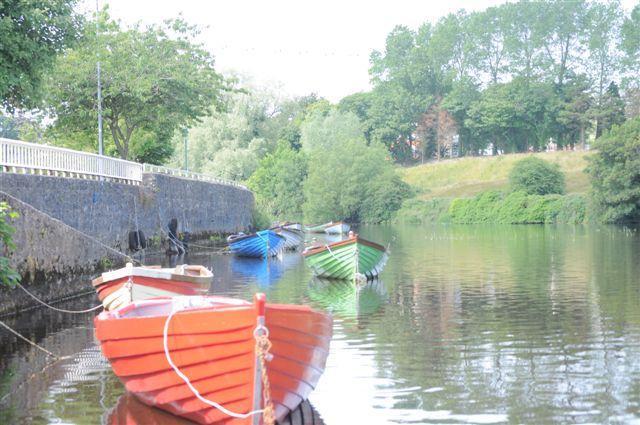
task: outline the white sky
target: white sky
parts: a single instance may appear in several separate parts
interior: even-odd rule
[[[401,24],[416,28],[425,21],[435,22],[439,18],[458,9],[479,10],[504,2],[504,0],[397,0],[390,1],[368,0],[323,0],[319,1],[291,0],[233,0],[229,1],[195,0],[98,0],[101,7],[108,3],[112,16],[129,24],[139,21],[146,23],[157,23],[176,16],[181,12],[187,21],[202,28],[202,40],[215,56],[218,70],[224,73],[231,70],[250,76],[259,84],[274,84],[281,87],[288,95],[303,95],[314,92],[334,102],[347,95],[369,88],[368,60],[371,50],[383,48],[386,35],[397,25]],[[83,0],[82,11],[95,10],[95,0]],[[628,11],[638,0],[623,0],[623,4]]]

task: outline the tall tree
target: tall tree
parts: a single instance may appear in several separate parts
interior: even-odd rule
[[[540,37],[547,64],[553,68],[553,79],[558,85],[563,86],[567,71],[574,68],[584,49],[585,32],[588,27],[588,5],[585,0],[566,1],[562,0],[549,0],[551,1],[538,3],[543,18],[537,22],[538,27],[536,32]]]
[[[629,16],[625,18],[621,28],[621,36],[620,47],[624,54],[623,62],[627,73],[627,78],[624,80],[627,86],[634,88],[640,88],[640,82],[638,78],[640,71],[640,4],[637,4],[634,8]]]
[[[40,96],[39,91],[43,75],[53,63],[55,56],[72,43],[78,36],[81,29],[82,19],[74,10],[77,0],[4,0],[0,2],[0,106],[10,110],[16,108],[37,106]]]
[[[507,3],[499,7],[505,17],[506,24],[505,47],[510,73],[515,76],[519,76],[529,81],[541,72],[540,65],[543,52],[541,51],[543,36],[540,32],[540,26],[535,24],[543,19],[538,3],[529,1],[521,1],[516,3]]]
[[[478,71],[483,75],[487,75],[490,83],[495,84],[499,82],[501,76],[506,70],[508,56],[507,55],[506,37],[507,37],[509,25],[508,20],[509,16],[504,8],[496,7],[492,7],[482,12],[474,13],[470,15],[468,32],[476,44],[475,55],[475,65]]]
[[[61,56],[51,74],[48,86],[49,92],[49,103],[56,117],[55,128],[60,132],[71,132],[83,136],[88,145],[94,145],[94,138],[87,139],[87,135],[95,134],[97,112],[95,63],[99,57],[102,68],[103,114],[108,135],[107,140],[114,144],[117,154],[124,159],[132,159],[131,144],[138,132],[151,132],[162,145],[169,144],[176,128],[190,125],[209,112],[212,105],[218,105],[225,82],[215,70],[213,56],[200,45],[192,42],[198,31],[180,19],[166,22],[164,26],[134,27],[122,30],[120,23],[110,20],[104,11],[99,18],[100,34],[96,33],[96,24],[87,25],[81,44]],[[155,158],[159,162],[165,158]]]
[[[617,85],[612,81],[607,88],[599,104],[595,115],[597,123],[596,126],[596,137],[600,137],[604,132],[610,129],[614,125],[621,125],[625,120],[625,106],[624,102],[621,98]]]
[[[584,150],[586,137],[586,132],[590,129],[593,118],[593,99],[589,92],[590,88],[588,81],[584,78],[577,77],[567,81],[567,84],[563,87],[562,92],[558,99],[559,103],[558,108],[558,121],[559,125],[563,126],[561,133],[557,138],[561,145],[574,145],[577,141]]]

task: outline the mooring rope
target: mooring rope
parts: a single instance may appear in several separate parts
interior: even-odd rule
[[[80,310],[76,311],[57,308],[51,305],[46,303],[38,298],[33,294],[27,290],[24,286],[17,282],[17,286],[21,288],[24,292],[36,301],[44,306],[56,311],[64,313],[77,314],[85,314],[96,310],[104,306],[100,304],[85,310]]]
[[[221,411],[223,413],[231,417],[241,419],[245,419],[251,416],[264,413],[265,409],[254,410],[247,413],[237,413],[226,408],[222,405],[216,402],[203,397],[200,393],[192,384],[189,379],[174,363],[170,355],[168,345],[168,330],[170,322],[173,316],[173,315],[178,312],[172,309],[165,322],[163,333],[163,341],[165,357],[167,361],[177,375],[184,381],[195,396],[202,402]]]
[[[56,356],[56,355],[27,338],[11,328],[7,324],[0,320],[0,325],[10,332],[16,336],[21,339],[38,349],[57,360],[61,360],[67,357]]]

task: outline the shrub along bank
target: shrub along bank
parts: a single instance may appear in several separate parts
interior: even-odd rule
[[[521,191],[507,193],[498,191],[486,191],[472,198],[436,198],[427,200],[411,199],[404,202],[396,217],[397,221],[417,223],[437,222],[444,223],[473,224],[485,223],[500,224],[543,224],[560,223],[577,224],[587,222],[589,217],[588,198],[583,194],[560,195],[556,194],[546,195],[527,194]]]

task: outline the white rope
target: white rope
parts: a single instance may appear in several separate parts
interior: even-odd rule
[[[169,324],[175,312],[173,308],[165,322],[163,333],[163,340],[165,356],[168,362],[176,374],[184,381],[195,396],[202,402],[219,410],[223,413],[233,418],[244,419],[254,415],[263,413],[265,409],[255,410],[246,413],[239,413],[229,410],[220,404],[216,402],[203,397],[195,387],[191,383],[188,377],[178,369],[172,360],[169,352],[168,343],[168,332]]]
[[[0,321],[0,325],[16,336],[30,344],[36,348],[42,351],[48,355],[56,359],[57,360],[63,359],[63,357],[58,356],[49,351],[30,340],[14,330],[2,321]]]
[[[46,303],[38,298],[30,292],[23,286],[19,283],[16,284],[28,295],[36,301],[44,306],[56,311],[64,313],[77,314],[83,314],[91,312],[103,307],[102,303],[89,309],[76,311],[57,308]]]

